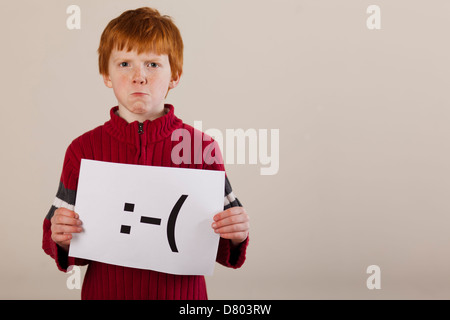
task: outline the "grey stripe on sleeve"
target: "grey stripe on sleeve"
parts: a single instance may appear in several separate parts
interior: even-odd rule
[[[46,216],[46,219],[49,220],[53,217],[55,210],[61,207],[68,208],[66,209],[74,210],[75,201],[76,197],[76,191],[74,190],[66,189],[63,184],[64,183],[60,182],[56,196],[54,201],[49,211]]]
[[[228,177],[226,177],[225,183],[225,187],[224,206],[224,210],[228,209],[229,208],[238,206],[242,207],[242,204],[234,194],[230,183],[228,179]]]
[[[73,205],[75,204],[76,196],[76,191],[74,190],[69,189],[65,188],[62,182],[60,182],[56,196],[58,198],[67,203],[71,205]]]

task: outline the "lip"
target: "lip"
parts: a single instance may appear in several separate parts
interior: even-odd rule
[[[149,95],[147,93],[139,92],[135,92],[130,95],[135,96],[142,96]]]

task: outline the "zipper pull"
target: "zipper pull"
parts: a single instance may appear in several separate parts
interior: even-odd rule
[[[143,123],[140,123],[139,121],[138,126],[139,126],[138,133],[141,134],[144,132],[143,127]]]

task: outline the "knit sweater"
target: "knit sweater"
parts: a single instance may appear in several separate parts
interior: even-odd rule
[[[154,120],[147,120],[142,123],[136,122],[128,123],[117,114],[118,106],[110,110],[110,120],[72,141],[66,152],[60,181],[55,200],[44,220],[42,249],[54,259],[59,270],[66,272],[71,265],[88,265],[84,279],[81,294],[81,299],[167,299],[200,300],[208,298],[204,275],[177,275],[148,270],[125,267],[71,257],[51,239],[51,219],[56,209],[62,206],[74,211],[81,159],[87,159],[120,163],[158,166],[216,170],[224,171],[223,162],[218,148],[213,148],[215,142],[203,133],[184,123],[174,113],[174,106],[165,104],[165,115]],[[244,263],[248,239],[235,248],[231,246],[230,240],[220,238],[216,261],[226,267],[239,268]],[[234,195],[228,178],[225,174],[224,209],[235,206],[243,206]],[[190,155],[183,154],[183,159],[189,156],[191,160],[174,163],[171,156],[172,151],[179,143],[183,143],[192,150]],[[171,134],[178,129],[185,129],[180,132],[189,133],[192,139],[182,138],[174,139]],[[183,148],[183,152],[190,149]]]

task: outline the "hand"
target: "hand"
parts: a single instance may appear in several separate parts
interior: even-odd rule
[[[61,207],[56,210],[51,220],[51,237],[53,241],[66,251],[69,251],[70,242],[72,238],[72,233],[80,233],[82,230],[81,225],[81,221],[78,214],[71,210]]]
[[[233,207],[214,215],[214,221],[212,227],[216,233],[219,233],[221,237],[226,239],[230,239],[233,245],[236,246],[238,245],[247,239],[249,232],[249,218],[243,207]]]

